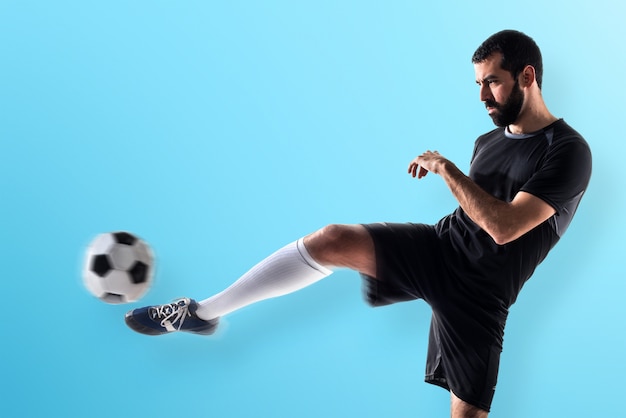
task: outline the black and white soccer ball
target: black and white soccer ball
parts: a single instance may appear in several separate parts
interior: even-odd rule
[[[83,270],[83,279],[85,287],[94,295],[106,303],[116,304],[133,302],[141,298],[149,289],[152,283],[154,271],[154,254],[147,243],[135,235],[128,232],[113,232],[97,235],[90,244],[86,252]]]

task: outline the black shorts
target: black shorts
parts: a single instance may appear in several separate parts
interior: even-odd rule
[[[506,315],[487,309],[475,301],[490,297],[490,295],[476,295],[476,290],[466,278],[458,277],[448,265],[451,261],[450,250],[433,226],[420,224],[398,224],[378,223],[364,225],[371,235],[375,246],[377,268],[376,279],[363,275],[365,298],[371,306],[381,306],[409,300],[422,299],[430,305],[433,312],[430,331],[426,368],[425,381],[452,391],[456,396],[468,403],[489,412],[496,385]]]

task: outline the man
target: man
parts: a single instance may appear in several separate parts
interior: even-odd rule
[[[202,334],[213,334],[221,316],[257,301],[286,294],[307,286],[331,274],[333,269],[343,267],[358,271],[363,278],[367,301],[374,306],[422,298],[432,307],[432,315],[425,380],[451,391],[453,417],[486,417],[490,409],[496,383],[504,329],[509,309],[525,282],[566,230],[587,187],[591,173],[591,155],[587,143],[576,131],[548,111],[541,94],[542,62],[540,50],[532,39],[520,32],[507,30],[492,35],[475,52],[472,59],[481,100],[498,128],[479,137],[476,141],[469,176],[464,175],[454,164],[435,151],[426,151],[409,163],[408,172],[419,179],[430,173],[441,175],[460,206],[435,225],[405,224],[329,225],[279,250],[258,264],[223,292],[199,302],[186,298],[165,305],[140,308],[127,313],[126,322],[134,330],[151,336],[180,331]]]

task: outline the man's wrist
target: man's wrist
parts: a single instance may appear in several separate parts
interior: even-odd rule
[[[438,174],[442,176],[454,176],[454,172],[458,170],[454,164],[449,160],[445,159],[443,159],[440,164],[438,168]]]

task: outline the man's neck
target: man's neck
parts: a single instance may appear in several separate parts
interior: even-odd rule
[[[526,134],[536,132],[555,122],[558,118],[551,114],[541,99],[540,99],[535,101],[535,105],[531,105],[523,109],[515,123],[507,126],[510,133],[517,134]]]

